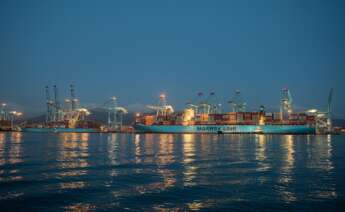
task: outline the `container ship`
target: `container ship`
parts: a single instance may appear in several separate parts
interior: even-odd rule
[[[328,109],[325,113],[313,109],[303,112],[294,112],[292,105],[292,98],[289,89],[283,89],[279,112],[267,112],[263,105],[256,111],[246,111],[246,104],[242,99],[240,91],[236,91],[233,100],[229,101],[233,111],[224,113],[220,111],[221,105],[214,101],[215,93],[211,92],[207,98],[202,98],[203,94],[201,93],[198,94],[201,100],[194,104],[189,102],[186,108],[181,112],[175,112],[172,106],[167,104],[166,96],[164,94],[160,95],[158,105],[147,107],[157,112],[154,114],[136,114],[134,128],[137,132],[148,133],[216,133],[220,134],[225,133],[252,133],[275,134],[321,134],[331,132],[330,106],[332,95],[331,89],[328,100]]]

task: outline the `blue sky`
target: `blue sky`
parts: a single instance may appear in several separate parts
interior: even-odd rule
[[[235,89],[240,89],[250,108],[255,109],[262,104],[273,109],[278,107],[281,88],[288,87],[291,91],[297,108],[325,108],[329,89],[334,87],[334,101],[333,109],[336,116],[345,117],[345,101],[342,93],[345,89],[345,1],[303,1],[299,0],[281,1],[147,1],[21,1],[0,1],[0,101],[6,101],[30,115],[45,111],[44,86],[58,84],[61,96],[67,95],[69,83],[74,83],[82,104],[92,107],[103,103],[111,96],[117,96],[121,104],[133,109],[156,102],[156,98],[161,91],[167,93],[170,103],[179,109],[183,108],[186,102],[193,100],[199,91],[206,93],[215,90],[226,111],[228,107],[225,103],[231,98]]]

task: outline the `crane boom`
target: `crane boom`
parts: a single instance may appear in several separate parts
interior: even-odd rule
[[[328,100],[327,113],[330,114],[331,112],[331,104],[333,96],[333,88],[331,88],[329,92]]]

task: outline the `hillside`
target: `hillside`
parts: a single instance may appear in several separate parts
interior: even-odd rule
[[[91,113],[92,114],[87,117],[87,120],[99,122],[105,124],[107,123],[108,115],[107,111],[103,109],[94,109],[90,111]],[[41,123],[45,122],[46,116],[44,115],[38,115],[40,116],[33,117],[26,120],[27,123],[30,124],[34,124]],[[135,114],[130,112],[130,113],[124,115],[123,120],[123,124],[125,125],[129,125],[133,123]]]

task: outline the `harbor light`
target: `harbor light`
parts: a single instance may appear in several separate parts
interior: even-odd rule
[[[23,113],[21,112],[14,111],[10,111],[9,114],[11,114],[13,116],[17,116],[18,117],[23,115]]]
[[[316,113],[317,111],[317,109],[311,109],[307,110],[307,113]]]
[[[14,129],[14,121],[15,117],[18,117],[23,115],[23,113],[21,112],[14,111],[10,111],[9,113],[11,116],[11,129]]]
[[[88,112],[90,111],[85,108],[82,108],[78,109],[78,111],[83,113],[87,116],[91,114],[92,113]]]

